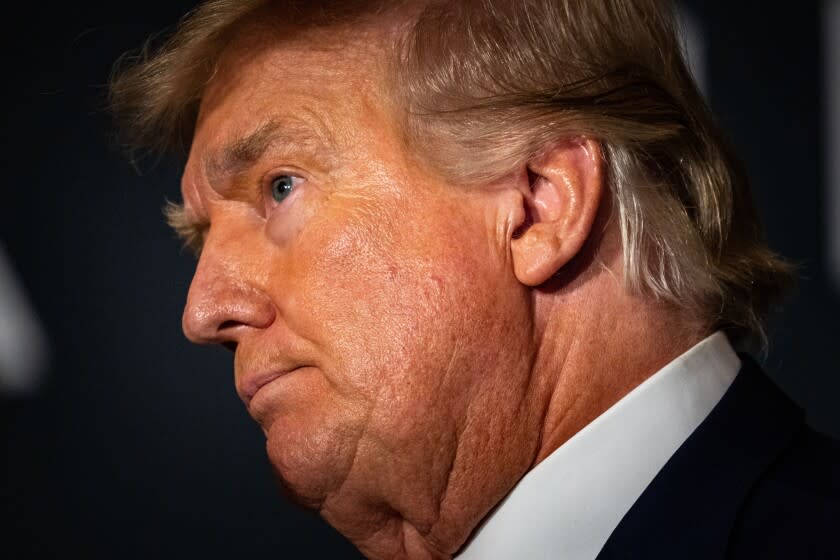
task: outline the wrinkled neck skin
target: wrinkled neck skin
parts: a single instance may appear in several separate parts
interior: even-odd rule
[[[322,504],[320,514],[359,548],[369,558],[443,559],[455,557],[481,521],[527,472],[643,381],[710,333],[705,324],[652,299],[628,294],[622,284],[620,245],[617,231],[608,227],[596,251],[573,271],[560,274],[548,285],[532,291],[530,324],[518,327],[533,333],[533,346],[527,350],[527,388],[507,409],[497,403],[489,410],[479,405],[457,432],[455,457],[448,474],[446,486],[411,500],[402,499],[403,510],[394,509],[393,503],[374,496],[369,481],[360,483],[349,477],[340,491]],[[495,440],[491,431],[504,425],[504,434]],[[417,479],[422,479],[424,465],[417,465]],[[435,514],[429,519],[428,511],[431,503]],[[404,504],[417,505],[415,512]]]

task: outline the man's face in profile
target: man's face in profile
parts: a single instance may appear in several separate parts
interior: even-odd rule
[[[193,341],[223,343],[235,350],[235,389],[266,434],[269,457],[290,490],[304,504],[320,509],[329,521],[364,530],[371,520],[354,518],[353,496],[380,496],[383,506],[402,511],[427,511],[430,518],[411,520],[420,526],[433,524],[452,466],[467,453],[472,459],[491,448],[498,458],[538,432],[526,420],[515,422],[529,387],[527,376],[534,359],[529,295],[510,270],[501,191],[452,186],[409,156],[385,96],[385,64],[377,52],[382,42],[349,38],[345,32],[307,31],[279,45],[267,46],[244,31],[223,57],[203,99],[194,141],[182,183],[186,209],[198,222],[209,225],[184,315],[184,330]],[[477,508],[490,508],[508,489],[480,487],[483,478],[474,477]],[[510,457],[493,468],[521,472],[533,457]]]

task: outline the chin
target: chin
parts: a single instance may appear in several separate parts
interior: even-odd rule
[[[281,493],[291,502],[306,509],[318,510],[326,497],[329,476],[324,476],[322,465],[325,461],[312,457],[307,460],[289,453],[287,449],[282,449],[269,438],[266,445],[267,454],[272,467]]]
[[[282,493],[296,504],[308,509],[319,510],[327,497],[341,487],[352,465],[355,452],[355,444],[347,435],[346,431],[339,428],[330,429],[327,425],[293,427],[285,423],[275,423],[267,432],[266,450],[270,462],[276,474]]]
[[[274,471],[276,484],[279,492],[287,502],[306,510],[319,511],[323,502],[323,498],[319,499],[306,495],[300,491],[287,480],[278,468],[272,464]]]

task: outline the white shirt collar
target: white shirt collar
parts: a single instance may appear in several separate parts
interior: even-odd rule
[[[566,558],[577,560],[594,559],[622,518],[668,460],[704,419],[724,394],[740,369],[740,360],[723,333],[718,332],[706,338],[649,378],[576,434],[523,477],[508,495],[485,520],[459,555],[458,560],[488,560]]]

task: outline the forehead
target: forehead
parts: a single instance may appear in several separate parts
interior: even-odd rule
[[[297,29],[279,21],[256,25],[252,24],[240,28],[219,58],[216,69],[203,94],[197,124],[197,132],[209,124],[220,134],[227,127],[248,128],[248,121],[260,121],[274,115],[289,117],[321,129],[332,129],[342,121],[364,115],[366,106],[384,97],[386,61],[381,48],[384,32],[372,25],[354,24],[306,29]],[[235,120],[226,119],[233,113],[237,114]]]

